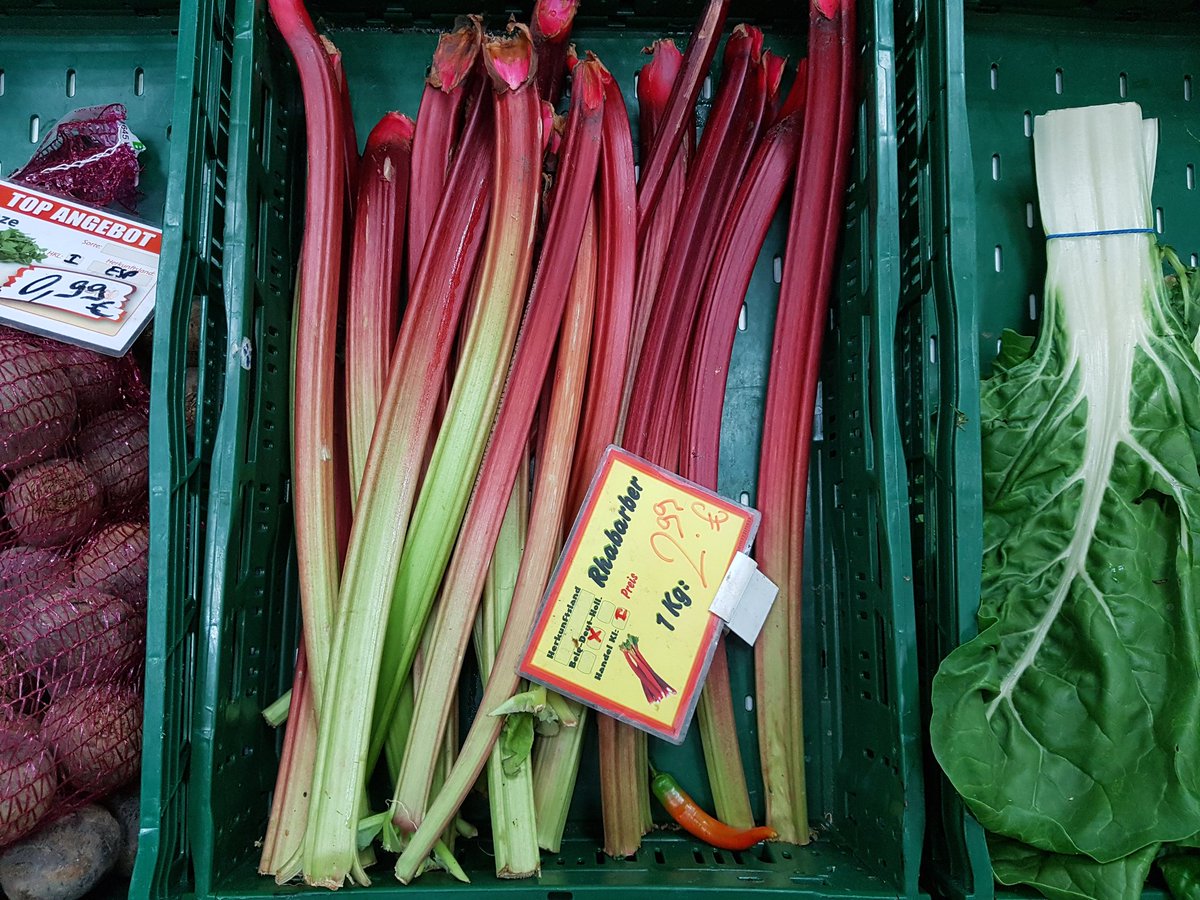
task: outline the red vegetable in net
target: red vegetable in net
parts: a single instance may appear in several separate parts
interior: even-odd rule
[[[109,792],[127,782],[139,769],[141,752],[141,699],[131,688],[109,684],[90,686],[54,702],[46,712],[42,726],[42,736],[51,745],[66,778],[75,788],[98,795]]]
[[[119,522],[101,529],[79,550],[74,563],[75,584],[120,596],[137,608],[145,608],[148,571],[149,531],[145,523]]]
[[[77,439],[77,445],[84,465],[88,472],[104,490],[107,503],[112,507],[125,508],[146,501],[148,480],[148,419],[144,410],[114,410],[100,416],[81,430]]]
[[[77,399],[69,377],[54,354],[42,347],[11,336],[12,332],[2,332],[0,336],[0,470],[12,471],[55,455],[69,437],[76,420]]]
[[[120,103],[76,110],[58,122],[51,130],[30,161],[11,176],[13,180],[48,191],[100,206],[106,206],[116,200],[133,212],[140,197],[138,186],[140,167],[137,156],[142,146],[125,124],[126,110]]]
[[[147,392],[132,358],[118,359],[0,327],[0,592],[0,847],[108,792],[136,773],[141,747],[141,701],[149,534],[144,515],[148,487]]]
[[[56,364],[74,389],[79,418],[85,421],[113,408],[121,399],[122,380],[119,361],[86,349],[63,344],[53,353],[57,357]]]
[[[23,665],[25,671],[36,673],[39,682],[55,698],[82,686],[127,678],[137,669],[145,620],[123,599],[93,589],[64,584],[43,593],[33,594],[14,604],[0,619],[4,632],[4,643]]]
[[[57,779],[53,757],[44,746],[38,734],[37,722],[22,718],[0,720],[0,847],[19,839],[33,830],[50,812],[57,785]]]
[[[3,507],[9,523],[23,543],[41,548],[62,546],[82,539],[92,530],[102,510],[102,490],[100,485],[78,461],[59,458],[37,464],[22,470],[11,482],[4,496]]]
[[[34,593],[48,589],[58,583],[69,579],[72,572],[71,560],[63,554],[53,550],[18,545],[0,551],[0,613],[18,601]]]

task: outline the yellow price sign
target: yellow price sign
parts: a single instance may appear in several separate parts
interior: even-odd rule
[[[759,514],[612,445],[606,451],[550,582],[520,670],[523,676],[677,744],[683,740],[724,622],[709,609],[736,553],[748,551],[759,522]]]

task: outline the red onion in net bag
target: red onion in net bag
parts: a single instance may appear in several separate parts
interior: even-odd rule
[[[140,170],[138,156],[142,145],[126,126],[126,108],[119,103],[76,110],[59,121],[49,132],[30,161],[10,177],[14,180],[51,193],[73,198],[96,206],[107,206],[115,200],[133,212],[140,197],[138,189]]]
[[[128,782],[139,768],[149,545],[148,513],[148,393],[132,357],[118,359],[0,327],[0,697],[0,847]]]

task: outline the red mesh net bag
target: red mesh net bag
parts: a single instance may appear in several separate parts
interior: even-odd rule
[[[148,558],[148,393],[132,358],[117,359],[0,327],[0,613],[0,847],[14,842],[48,821],[114,790],[134,777],[141,759],[141,724]]]
[[[48,192],[74,198],[93,205],[106,206],[116,200],[133,212],[140,197],[138,186],[140,171],[138,156],[142,146],[126,125],[126,109],[121,103],[75,110],[59,121],[50,131],[28,163],[12,175],[13,179]]]

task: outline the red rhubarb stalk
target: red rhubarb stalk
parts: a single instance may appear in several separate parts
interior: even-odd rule
[[[397,334],[413,122],[407,117],[391,111],[380,120],[368,137],[361,166],[347,294],[346,355],[351,497],[357,497]]]
[[[673,163],[677,149],[683,141],[691,115],[715,54],[728,10],[729,0],[709,0],[688,44],[681,75],[676,79],[651,151],[642,161],[640,173],[638,205],[639,234],[643,234],[664,187],[667,174]]]
[[[853,68],[855,48],[853,4],[845,0],[827,0],[811,4],[806,102],[805,136],[799,156],[768,385],[757,501],[763,517],[756,547],[760,568],[780,586],[781,593],[756,645],[757,708],[768,822],[786,842],[805,843],[809,838],[803,756],[800,620],[804,509],[821,344],[825,326],[847,172],[849,143],[853,122]]]
[[[297,873],[285,871],[285,866],[299,854],[304,838],[304,824],[307,818],[309,792],[315,760],[317,724],[312,706],[312,696],[307,686],[308,675],[304,647],[301,642],[296,663],[285,735],[259,867],[259,874],[273,876],[282,885]]]
[[[293,502],[300,596],[310,685],[316,711],[321,707],[339,577],[337,535],[334,403],[336,334],[341,283],[345,179],[341,100],[327,55],[301,0],[269,0],[269,10],[297,66],[304,103],[308,168],[305,186],[305,219],[296,284],[294,358],[304,362],[295,366],[293,377]]]
[[[606,69],[603,74],[605,97],[599,178],[599,273],[593,361],[589,371],[576,465],[572,474],[569,501],[572,514],[579,509],[605,448],[615,439],[620,415],[623,386],[629,366],[637,263],[636,188],[633,173],[633,147],[627,110],[617,81]]]
[[[443,195],[453,147],[458,134],[458,124],[466,104],[472,93],[469,89],[470,77],[476,71],[482,37],[481,21],[477,15],[458,19],[453,30],[440,35],[421,101],[413,139],[412,160],[412,187],[409,204],[408,233],[408,277],[410,286],[417,273],[432,223]]]
[[[321,40],[329,60],[339,100],[340,114],[340,131],[343,143],[345,182],[347,189],[347,200],[351,203],[357,194],[358,173],[360,160],[349,86],[344,68],[342,52],[327,38],[321,35]]]
[[[448,192],[435,220],[434,233],[446,236],[446,243],[424,255],[402,325],[366,466],[346,562],[330,660],[329,701],[318,713],[318,746],[303,855],[303,874],[309,884],[338,888],[351,873],[358,884],[369,883],[356,852],[356,833],[368,771],[365,760],[381,645],[401,549],[437,397],[464,300],[465,288],[477,257],[488,207],[491,174],[489,130],[491,104],[478,104],[468,122],[466,149],[456,161]]]
[[[437,623],[439,630],[423,682],[419,687],[413,725],[393,804],[395,824],[407,833],[420,825],[429,793],[430,763],[442,737],[448,698],[455,690],[486,575],[518,465],[527,442],[541,385],[546,379],[555,334],[559,330],[581,244],[599,159],[604,97],[599,64],[590,60],[577,67],[573,76],[573,99],[563,151],[562,181],[556,193],[537,274],[501,406],[443,587]],[[538,472],[545,471],[547,454],[565,440],[574,447],[576,430],[565,436],[555,428],[554,414],[560,387],[556,380]],[[536,527],[536,509],[528,529],[527,546],[557,542],[562,523],[547,537],[544,523]]]
[[[667,176],[661,197],[641,238],[638,260],[629,354],[629,372],[623,388],[618,433],[623,434],[637,368],[653,303],[674,230],[675,222],[684,194],[688,164],[694,149],[694,123],[690,117],[687,123],[688,139],[681,142]],[[637,83],[639,106],[639,136],[642,160],[647,158],[684,56],[671,40],[658,40],[650,47],[651,61],[639,71]]]
[[[538,61],[537,84],[539,96],[553,107],[557,106],[567,71],[567,55],[570,33],[580,0],[536,0],[530,26]]]
[[[761,59],[762,33],[756,28],[738,25],[726,46],[720,86],[701,140],[694,166],[690,169],[684,201],[676,222],[671,251],[658,287],[638,365],[624,436],[626,447],[667,468],[676,468],[677,454],[671,454],[671,435],[678,435],[677,421],[685,354],[689,341],[679,336],[691,334],[704,278],[718,233],[750,155],[764,114],[765,84]]]

